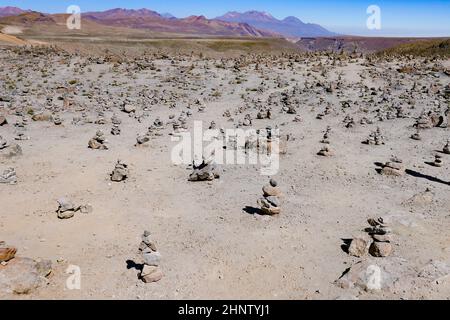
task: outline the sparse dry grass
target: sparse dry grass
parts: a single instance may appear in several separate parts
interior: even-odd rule
[[[392,48],[382,51],[381,54],[407,55],[421,56],[426,57],[439,56],[446,57],[450,57],[450,39],[436,39],[434,40],[429,40],[419,41],[412,43],[405,44]]]

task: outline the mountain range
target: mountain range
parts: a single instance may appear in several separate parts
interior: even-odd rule
[[[21,9],[16,7],[7,6],[5,7],[0,7],[0,17],[4,17],[18,15],[27,12],[27,11]]]
[[[285,36],[296,37],[315,37],[330,36],[337,35],[334,33],[329,31],[318,24],[306,23],[295,17],[291,16],[287,17],[282,20],[277,19],[267,12],[249,11],[242,13],[233,11],[214,19],[230,22],[246,23],[256,28],[267,30],[281,34]]]
[[[116,27],[140,29],[147,29],[155,32],[198,35],[232,36],[263,37],[305,37],[330,36],[335,34],[316,24],[304,23],[300,20],[294,17],[288,17],[283,20],[278,20],[268,13],[256,11],[249,11],[244,13],[230,12],[220,17],[209,19],[203,16],[191,16],[184,18],[177,18],[169,13],[162,14],[148,9],[127,9],[118,8],[99,12],[90,12],[82,13],[82,19],[91,21],[101,25]],[[0,18],[9,17],[17,17],[17,19],[9,19],[7,23],[18,23],[29,20],[28,15],[33,12],[14,7],[0,7]],[[43,20],[47,20],[56,15],[48,14],[42,14],[39,19]],[[36,19],[35,15],[32,19]]]

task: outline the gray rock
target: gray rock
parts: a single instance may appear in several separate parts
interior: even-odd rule
[[[0,292],[7,294],[29,294],[48,282],[46,278],[51,272],[51,261],[37,261],[27,258],[20,258],[16,257],[10,261],[4,266],[0,265]]]
[[[143,253],[143,255],[144,263],[149,266],[160,266],[161,256],[159,252],[150,252],[148,253]]]
[[[276,207],[280,207],[281,203],[278,197],[274,196],[269,196],[265,198],[271,205]]]
[[[161,270],[156,266],[154,266],[144,265],[143,269],[140,275],[141,278],[143,282],[147,283],[151,283],[160,281],[163,277],[164,276]]]
[[[66,199],[67,198],[59,198],[61,199],[57,200],[59,206],[58,211],[59,212],[71,211],[75,211],[75,206],[71,201]]]
[[[352,240],[348,249],[348,253],[352,256],[358,257],[362,257],[367,255],[369,247],[369,243],[366,239],[358,237]]]
[[[14,168],[7,168],[0,176],[0,184],[16,184],[17,182],[17,178],[16,173]]]
[[[388,242],[380,242],[374,241],[371,245],[369,249],[369,252],[372,256],[377,257],[386,257],[390,256],[393,250],[392,245]]]
[[[346,270],[340,278],[334,283],[344,289],[358,288],[369,291],[407,292],[416,286],[417,272],[407,260],[393,257],[389,259],[380,259],[370,258],[356,263]]]
[[[431,260],[428,264],[421,269],[418,275],[418,277],[428,279],[432,281],[435,281],[441,278],[446,277],[450,275],[450,265],[447,263],[440,261],[435,260]]]
[[[64,212],[59,212],[57,213],[57,217],[60,219],[69,219],[73,217],[75,213],[75,211],[66,211]]]

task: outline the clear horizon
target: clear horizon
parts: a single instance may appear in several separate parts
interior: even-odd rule
[[[209,18],[214,18],[230,11],[244,12],[251,10],[264,11],[269,13],[279,20],[289,16],[294,16],[307,23],[316,23],[333,32],[343,34],[367,36],[412,37],[445,37],[450,36],[450,0],[419,1],[415,0],[384,1],[363,1],[359,0],[343,1],[319,0],[315,1],[281,0],[276,2],[265,0],[250,0],[244,1],[230,0],[225,3],[211,3],[211,1],[201,0],[186,4],[186,1],[176,0],[156,1],[138,1],[134,0],[126,1],[114,0],[101,3],[83,0],[60,1],[56,2],[48,0],[36,1],[27,0],[3,1],[1,6],[13,6],[48,13],[63,13],[69,5],[78,5],[83,12],[94,11],[102,11],[115,8],[138,9],[145,8],[162,13],[169,13],[180,18],[192,15],[203,15]],[[381,30],[369,30],[366,26],[368,15],[365,10],[371,5],[378,5],[381,10]]]

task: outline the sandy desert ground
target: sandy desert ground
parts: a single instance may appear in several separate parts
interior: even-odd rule
[[[251,55],[226,58],[207,58],[195,53],[191,55],[146,54],[138,58],[113,59],[92,57],[43,48],[2,47],[0,51],[0,113],[8,122],[0,127],[0,134],[9,146],[0,150],[0,173],[9,168],[15,168],[17,184],[0,183],[0,240],[17,249],[16,258],[0,265],[0,280],[8,283],[0,292],[1,298],[14,299],[396,299],[450,299],[450,156],[442,152],[450,136],[446,113],[449,107],[450,59],[394,58],[312,53]],[[257,209],[257,200],[271,177],[261,175],[259,165],[223,165],[221,177],[212,181],[188,182],[191,166],[172,164],[171,155],[174,124],[191,130],[195,120],[202,120],[205,131],[213,120],[219,129],[278,127],[283,140],[289,135],[286,154],[281,154],[279,173],[273,177],[284,194],[279,215],[262,215]],[[345,240],[364,236],[368,218],[380,218],[392,229],[392,253],[386,257],[374,257],[367,253],[360,257],[354,257],[341,248]],[[51,260],[52,270],[44,282],[24,294],[13,293],[13,281],[1,275],[20,257]],[[149,231],[162,257],[159,267],[165,276],[158,282],[145,283],[137,277],[143,260],[138,248],[144,230]],[[79,211],[70,219],[57,218],[58,200],[63,197],[78,205],[89,204],[93,210],[86,214]],[[71,265],[79,266],[81,271],[81,290],[68,290],[66,269]],[[380,289],[368,289],[365,273],[371,264],[382,269]],[[129,165],[129,177],[123,182],[111,182],[110,175],[118,159]],[[402,160],[399,176],[384,175],[377,170],[394,156]],[[109,150],[88,149],[88,141],[101,129],[108,141]],[[113,114],[120,122],[120,135],[111,135]],[[378,128],[377,140],[385,144],[362,144]],[[149,141],[135,147],[137,136],[145,135],[150,126]],[[316,154],[327,145],[334,154],[328,157]],[[10,156],[15,143],[22,149],[22,155]],[[328,126],[330,144],[320,143]],[[433,166],[436,154],[441,155],[442,167]],[[257,113],[265,114],[271,109],[271,118],[258,119]],[[418,123],[421,140],[412,139]]]

